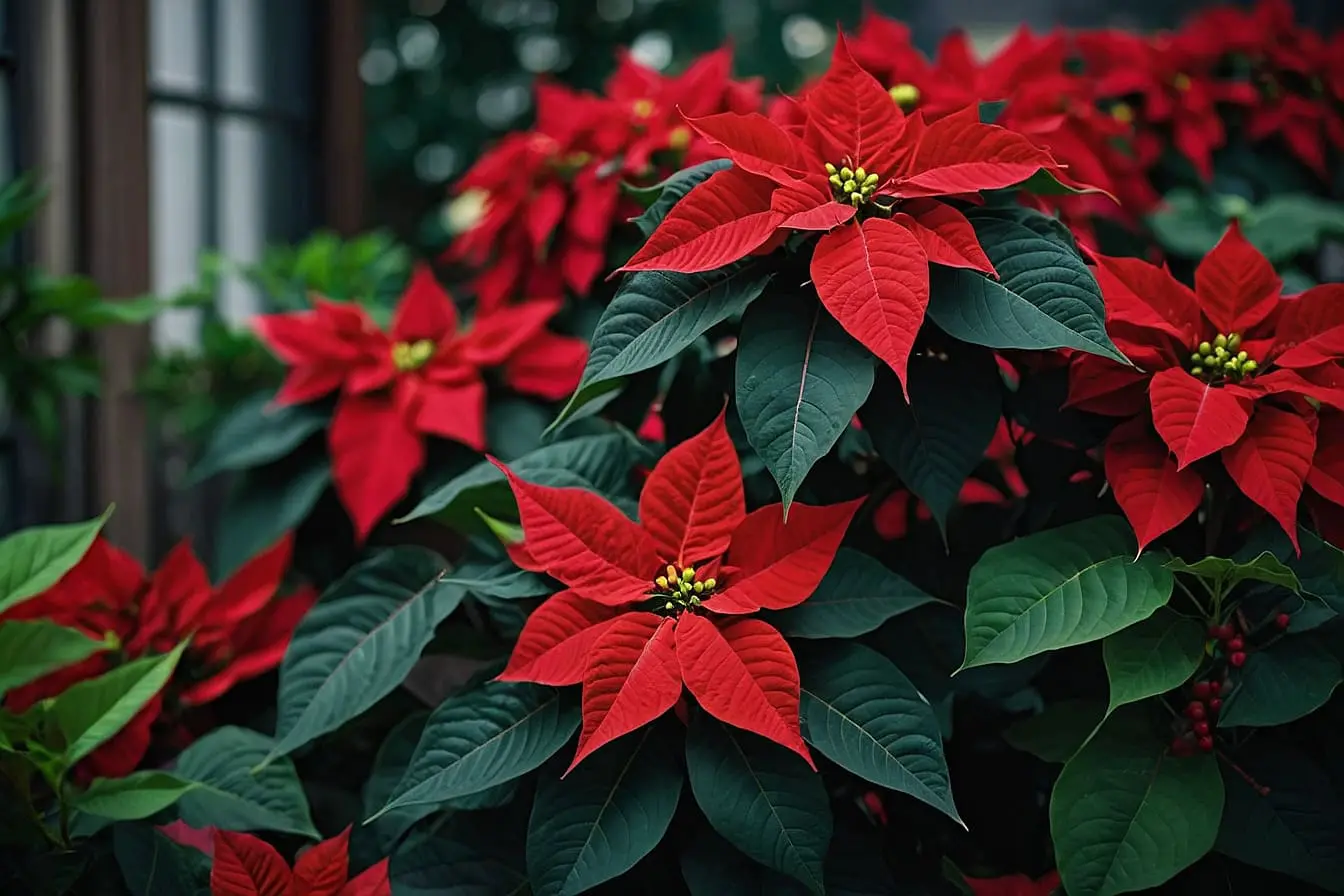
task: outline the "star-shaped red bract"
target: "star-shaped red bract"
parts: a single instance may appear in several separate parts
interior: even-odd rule
[[[526,541],[510,553],[523,567],[547,573],[567,586],[530,615],[501,679],[561,686],[582,683],[582,729],[572,767],[599,747],[658,718],[679,701],[684,684],[703,709],[720,720],[771,739],[812,761],[799,733],[799,680],[796,662],[786,641],[771,625],[748,614],[796,606],[810,596],[829,567],[860,500],[825,507],[792,504],[786,524],[780,503],[746,513],[740,464],[722,414],[708,429],[670,450],[655,466],[641,492],[638,524],[600,496],[581,489],[544,487],[521,480],[502,464],[517,501]]]
[[[183,641],[191,639],[176,674],[163,693],[171,695],[170,705],[188,707],[212,702],[241,681],[262,674],[280,663],[296,626],[318,597],[315,590],[306,586],[285,597],[276,597],[292,554],[292,537],[288,535],[250,560],[218,586],[213,586],[187,541],[180,542],[151,576],[136,559],[99,536],[84,557],[51,589],[4,614],[3,619],[47,619],[99,639],[113,638],[120,649],[95,655],[82,662],[58,670],[5,695],[6,707],[20,713],[37,701],[61,694],[68,686],[112,670],[118,654],[131,659],[169,652]],[[136,768],[151,744],[151,728],[163,710],[163,694],[158,695],[124,728],[90,755],[80,766],[80,777],[122,777]]]
[[[213,845],[213,862],[210,881],[211,896],[391,896],[388,860],[383,859],[355,877],[349,878],[349,844],[350,828],[346,828],[337,836],[314,845],[299,855],[292,870],[274,847],[257,837],[244,833],[215,831]]]
[[[355,525],[357,537],[363,539],[408,490],[425,457],[424,435],[442,437],[482,451],[485,446],[486,370],[500,367],[504,383],[517,391],[556,401],[576,387],[587,349],[581,340],[548,332],[545,324],[560,309],[560,300],[536,301],[497,308],[477,315],[469,329],[460,332],[456,307],[426,266],[418,266],[398,304],[390,332],[380,329],[359,305],[316,299],[313,310],[260,316],[254,321],[261,338],[291,369],[275,401],[280,404],[306,403],[338,390],[340,394],[328,434],[336,490]]]
[[[1042,170],[1062,173],[1052,156],[1022,135],[981,123],[976,105],[927,125],[920,112],[907,117],[886,90],[854,61],[840,38],[828,72],[801,98],[802,126],[785,128],[760,115],[719,114],[689,121],[698,132],[721,147],[734,166],[712,175],[676,204],[649,239],[621,270],[706,271],[776,246],[791,230],[823,233],[812,252],[811,277],[821,301],[846,330],[883,360],[904,381],[908,358],[929,302],[929,262],[994,273],[971,225],[960,211],[935,197],[964,197],[1021,183]]]
[[[1133,418],[1113,430],[1106,447],[1106,475],[1142,546],[1184,520],[1198,507],[1205,480],[1191,465],[1218,452],[1233,481],[1249,499],[1272,515],[1296,543],[1297,508],[1317,444],[1317,405],[1344,409],[1344,285],[1321,285],[1292,298],[1281,296],[1282,283],[1270,262],[1246,240],[1235,223],[1197,267],[1193,291],[1162,269],[1137,259],[1094,256],[1107,310],[1108,331],[1136,368],[1075,355],[1070,370],[1070,405],[1103,414]]]

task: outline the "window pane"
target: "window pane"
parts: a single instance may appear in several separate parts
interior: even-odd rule
[[[149,11],[151,40],[149,77],[151,86],[175,90],[200,91],[204,83],[201,40],[204,13],[202,0],[152,0]]]
[[[157,295],[169,296],[198,281],[199,256],[202,249],[205,193],[203,166],[206,130],[202,114],[198,109],[157,103],[151,110],[151,193],[153,289]],[[199,312],[195,309],[171,309],[154,320],[154,340],[160,348],[194,346],[198,332]]]
[[[311,0],[293,0],[286,2],[264,2],[264,75],[266,87],[266,105],[290,116],[311,120],[314,95],[314,47],[321,33]]]
[[[257,105],[263,101],[262,69],[262,19],[261,0],[229,0],[216,5],[216,32],[219,36],[218,61],[219,72],[218,83],[220,97],[226,101]],[[272,47],[273,51],[281,51],[281,47]]]
[[[219,181],[218,231],[222,253],[232,261],[246,263],[260,261],[267,233],[264,209],[266,188],[265,139],[261,126],[254,120],[229,115],[221,120],[218,133]],[[223,318],[230,323],[241,323],[261,308],[260,297],[254,287],[237,277],[231,276],[222,283],[218,307]]]

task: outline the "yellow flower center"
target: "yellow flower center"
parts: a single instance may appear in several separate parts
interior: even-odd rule
[[[435,352],[435,345],[432,340],[422,339],[414,342],[397,342],[392,346],[391,355],[394,366],[399,372],[409,372],[418,369],[428,362]]]
[[[692,134],[690,128],[686,126],[678,126],[670,131],[668,135],[668,143],[670,148],[679,151],[685,150],[689,145],[692,138]]]
[[[654,101],[650,99],[644,98],[635,101],[632,105],[632,112],[636,118],[645,119],[653,115],[656,108]]]
[[[1183,92],[1189,90],[1192,85],[1192,80],[1187,74],[1179,73],[1173,78],[1173,86],[1179,91]]]
[[[1126,103],[1121,102],[1116,104],[1111,107],[1110,114],[1114,120],[1123,124],[1129,124],[1133,122],[1135,117],[1133,108]]]
[[[1214,340],[1201,342],[1190,356],[1189,370],[1192,375],[1207,382],[1214,383],[1231,381],[1237,382],[1256,373],[1259,365],[1257,361],[1249,357],[1247,352],[1241,348],[1242,339],[1239,333],[1217,334]]]
[[[921,97],[921,91],[915,85],[908,83],[900,83],[890,88],[888,92],[894,102],[904,109],[909,109],[916,105]]]
[[[825,167],[835,200],[839,202],[851,204],[856,207],[868,201],[876,190],[881,177],[876,173],[868,173],[861,167],[852,169],[847,166],[838,167],[828,162]]]
[[[693,567],[678,568],[670,563],[666,568],[665,574],[655,577],[650,595],[654,604],[653,611],[668,614],[675,614],[684,610],[696,608],[705,600],[712,596],[718,583],[713,577],[701,580]]]

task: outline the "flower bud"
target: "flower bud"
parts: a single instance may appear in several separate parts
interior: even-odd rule
[[[1193,364],[1201,364],[1203,361],[1203,355],[1197,352],[1191,354],[1190,359]]]
[[[674,609],[675,605],[672,601],[668,601],[665,605],[664,609],[669,611]]]
[[[692,586],[695,593],[699,594],[703,593],[704,589],[704,583],[697,581]]]
[[[1228,336],[1227,346],[1230,350],[1235,351],[1239,348],[1242,340],[1240,334],[1233,333]]]
[[[1223,365],[1226,370],[1232,371],[1236,371],[1239,366],[1238,362],[1234,359],[1229,359]]]
[[[694,580],[695,576],[695,569],[692,567],[685,567],[682,572],[681,578],[686,581]]]
[[[711,577],[704,582],[706,590],[713,590],[716,586],[716,579]]]
[[[1194,366],[1191,370],[1191,375],[1198,377],[1204,375],[1204,368],[1201,366]]]
[[[854,179],[861,182],[865,180],[867,176],[867,173],[864,168],[860,166],[854,170]]]
[[[839,175],[831,175],[828,180],[832,187],[837,190],[842,189],[843,183]]]
[[[838,173],[838,169],[832,163],[826,162],[824,167],[828,175],[835,175]]]
[[[655,580],[655,584],[661,589],[666,590],[669,586],[668,579],[664,576],[660,576]]]
[[[864,186],[868,186],[875,187],[880,179],[879,175],[875,173],[869,173],[863,181]]]
[[[1247,360],[1242,367],[1242,372],[1246,374],[1252,373],[1257,369],[1258,365],[1255,360]]]
[[[1243,350],[1244,351],[1239,351],[1235,357],[1238,361],[1243,363],[1248,360],[1248,356],[1247,352]]]
[[[856,191],[857,185],[853,179],[846,179],[842,186],[842,190],[847,193],[852,193]]]
[[[1211,353],[1212,347],[1208,341],[1204,341],[1199,344],[1198,348],[1201,355],[1207,355]]]
[[[679,577],[675,566],[669,564],[666,569],[667,578],[671,581],[677,580]]]
[[[842,178],[847,181],[853,179],[855,173],[848,167],[846,166],[841,168],[839,173]]]
[[[1218,334],[1213,342],[1217,348],[1226,348],[1228,341],[1226,336],[1222,334]]]

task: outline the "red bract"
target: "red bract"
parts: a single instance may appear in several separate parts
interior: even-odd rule
[[[479,313],[468,330],[460,333],[455,305],[426,266],[416,269],[398,305],[390,333],[382,331],[359,305],[316,299],[314,310],[261,316],[255,322],[259,334],[275,354],[292,368],[275,400],[282,405],[312,401],[339,389],[340,394],[328,434],[335,486],[361,540],[405,494],[424,461],[424,435],[443,437],[480,450],[485,447],[486,369],[501,368],[505,384],[519,391],[553,400],[567,395],[577,383],[587,351],[581,340],[546,332],[546,323],[559,309],[561,301],[535,301]]]
[[[525,568],[548,573],[567,586],[530,615],[501,679],[561,686],[582,683],[583,723],[573,766],[601,746],[658,718],[678,701],[684,685],[706,711],[723,722],[758,733],[812,761],[799,733],[799,677],[793,654],[780,633],[763,621],[744,617],[761,609],[779,610],[796,605],[809,597],[829,567],[860,500],[824,508],[793,504],[787,524],[780,503],[746,513],[740,464],[722,415],[706,430],[668,452],[654,468],[642,490],[637,524],[601,497],[581,489],[544,487],[523,481],[501,464],[517,500],[526,541],[512,555]]]
[[[349,880],[349,827],[339,835],[310,847],[299,856],[292,870],[276,850],[263,840],[248,834],[217,831],[214,836],[214,858],[210,882],[212,896],[392,896],[387,859],[382,860],[354,878]]]
[[[1133,418],[1112,432],[1106,447],[1106,473],[1143,546],[1193,513],[1203,493],[1203,477],[1189,465],[1216,453],[1242,493],[1273,516],[1296,543],[1297,506],[1318,445],[1316,405],[1344,406],[1344,285],[1319,286],[1295,297],[1281,297],[1281,282],[1271,264],[1232,226],[1196,269],[1194,291],[1162,269],[1136,259],[1096,256],[1096,273],[1106,301],[1108,329],[1119,348],[1139,366],[1134,369],[1077,354],[1071,364],[1069,405],[1104,414]]]
[[[996,878],[975,878],[964,876],[965,882],[975,896],[1050,896],[1062,885],[1059,871],[1052,871],[1037,879],[1033,879],[1024,874],[1007,875]]]
[[[606,246],[611,229],[624,218],[620,193],[622,175],[637,181],[654,180],[679,166],[672,163],[664,173],[654,170],[655,157],[663,152],[691,163],[707,158],[704,140],[697,140],[681,116],[757,109],[760,102],[760,79],[744,82],[731,80],[731,52],[723,48],[698,59],[682,75],[668,78],[637,63],[624,51],[602,97],[543,82],[536,89],[537,121],[533,131],[509,136],[484,154],[455,187],[455,191],[482,190],[487,196],[481,220],[456,239],[444,257],[487,269],[475,283],[480,306],[492,309],[519,295],[555,298],[566,288],[585,296],[606,261]]]
[[[811,276],[821,301],[844,328],[883,360],[904,381],[908,358],[929,299],[929,262],[994,273],[970,224],[956,208],[933,199],[1016,185],[1040,171],[1060,172],[1052,156],[1021,136],[980,122],[974,106],[927,125],[919,112],[908,118],[876,80],[857,65],[840,38],[828,73],[799,100],[804,122],[801,128],[786,129],[759,115],[722,114],[691,120],[695,130],[721,146],[735,165],[710,177],[675,205],[643,247],[621,270],[703,271],[718,268],[776,244],[789,231],[822,232],[812,255]]]
[[[51,589],[5,614],[4,618],[45,618],[101,639],[112,639],[126,660],[168,652],[188,637],[191,641],[167,690],[173,706],[194,706],[213,701],[239,682],[274,668],[282,659],[296,625],[318,597],[309,587],[276,601],[275,597],[292,552],[292,538],[286,536],[214,588],[186,541],[177,545],[151,577],[134,558],[99,537],[82,560]],[[81,769],[83,776],[121,777],[139,765],[151,742],[151,727],[162,712],[162,693],[143,709],[130,724],[91,755]],[[119,660],[112,651],[55,672],[6,694],[5,706],[18,713],[40,700],[59,695],[72,684],[108,672]]]

